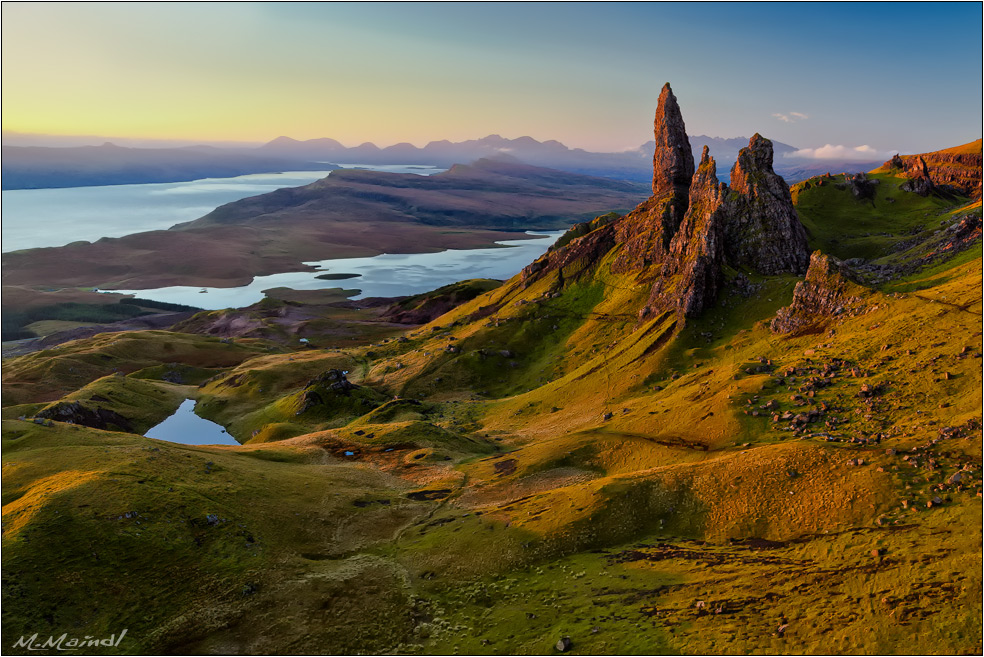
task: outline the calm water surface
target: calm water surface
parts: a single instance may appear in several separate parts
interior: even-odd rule
[[[545,252],[564,231],[527,234],[540,236],[531,239],[496,242],[508,248],[490,248],[444,251],[436,253],[404,254],[386,254],[370,257],[326,260],[308,263],[320,269],[312,272],[294,272],[256,277],[249,285],[233,288],[208,288],[177,286],[139,290],[111,290],[147,299],[189,305],[210,310],[245,307],[262,299],[264,290],[280,287],[302,290],[335,288],[358,289],[359,293],[353,298],[401,296],[425,292],[458,281],[473,278],[505,279],[514,275]],[[360,274],[356,278],[340,281],[323,280],[315,277],[325,272]]]
[[[186,182],[79,187],[72,188],[2,191],[2,252],[29,248],[61,246],[79,240],[94,241],[104,237],[121,237],[132,233],[163,229],[204,216],[220,205],[281,188],[305,185],[330,175],[328,170],[291,172],[247,175],[230,178],[212,178]],[[446,169],[417,165],[390,165],[378,166],[346,164],[345,168],[359,168],[389,172],[428,175],[441,172]]]
[[[178,443],[197,445],[240,445],[237,441],[230,436],[221,425],[202,418],[194,413],[195,399],[186,399],[172,415],[145,433],[146,437]]]
[[[131,233],[170,228],[175,224],[199,218],[225,203],[286,187],[304,185],[329,175],[329,171],[304,171],[197,180],[189,182],[124,185],[54,189],[3,191],[2,251],[60,245],[82,240],[93,241],[103,237],[120,237]],[[179,303],[212,310],[247,306],[263,299],[263,291],[280,286],[299,290],[343,287],[358,291],[358,297],[411,295],[469,278],[508,279],[545,252],[562,232],[552,232],[530,239],[497,242],[503,247],[416,254],[385,254],[372,257],[329,260],[307,263],[318,268],[316,272],[293,272],[257,277],[248,285],[236,288],[206,288],[177,286],[148,290],[123,290],[143,298]],[[357,168],[387,172],[432,175],[446,169],[422,165],[367,165],[342,163],[343,168]],[[358,274],[345,281],[316,279],[317,274]]]

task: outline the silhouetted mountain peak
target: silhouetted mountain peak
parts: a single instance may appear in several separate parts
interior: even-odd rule
[[[293,145],[302,143],[300,141],[287,136],[278,136],[266,144],[264,145],[268,147],[275,146]]]

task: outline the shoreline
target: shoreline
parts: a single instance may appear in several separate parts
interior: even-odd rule
[[[119,238],[105,238],[96,242],[32,249],[2,254],[4,286],[61,288],[97,288],[110,291],[118,289],[136,290],[175,286],[231,288],[249,285],[256,277],[287,273],[308,273],[320,270],[305,263],[352,258],[365,258],[388,254],[408,255],[485,248],[509,248],[495,242],[537,239],[523,232],[457,227],[452,228],[378,222],[320,222],[316,228],[309,222],[291,222],[291,226],[281,226],[276,229],[255,226],[211,227],[182,231],[152,231]]]

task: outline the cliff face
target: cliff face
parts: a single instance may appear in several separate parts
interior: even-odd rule
[[[934,191],[957,194],[979,200],[982,196],[982,141],[977,141],[958,147],[930,153],[903,156],[897,155],[883,165],[884,169],[898,170],[910,180],[902,188],[925,196]]]
[[[689,192],[687,212],[679,229],[674,236],[669,251],[671,256],[664,261],[660,277],[654,283],[643,314],[676,308],[686,316],[697,315],[714,301],[721,285],[724,260],[724,235],[728,218],[727,187],[717,181],[715,162],[704,146],[700,164],[693,178]]]
[[[773,147],[771,141],[756,134],[751,139],[748,147],[741,150],[738,159],[731,172],[732,190],[729,200],[729,216],[725,236],[727,256],[732,266],[750,268],[762,274],[804,273],[809,263],[809,253],[806,243],[806,234],[793,206],[788,184],[773,171]]]
[[[715,301],[722,284],[725,265],[768,275],[805,272],[809,261],[805,231],[796,214],[787,185],[773,170],[773,143],[757,134],[741,152],[732,173],[733,189],[717,180],[715,162],[705,146],[696,172],[679,104],[667,83],[661,92],[654,124],[656,141],[652,197],[621,217],[567,243],[526,268],[522,275],[528,280],[559,269],[561,281],[592,271],[606,254],[613,252],[611,271],[617,274],[636,274],[638,280],[653,286],[641,317],[670,310],[686,316],[696,316]]]

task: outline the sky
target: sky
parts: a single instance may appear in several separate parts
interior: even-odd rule
[[[106,3],[6,2],[2,4],[2,122],[4,131],[194,141],[264,142],[283,134],[298,139],[333,137],[349,147],[370,140],[378,145],[478,138],[492,133],[512,138],[526,135],[599,152],[635,148],[652,138],[652,119],[661,85],[669,80],[679,101],[689,134],[745,138],[756,132],[802,149],[802,155],[878,159],[887,153],[931,151],[979,139],[982,132],[982,3],[361,3]]]

